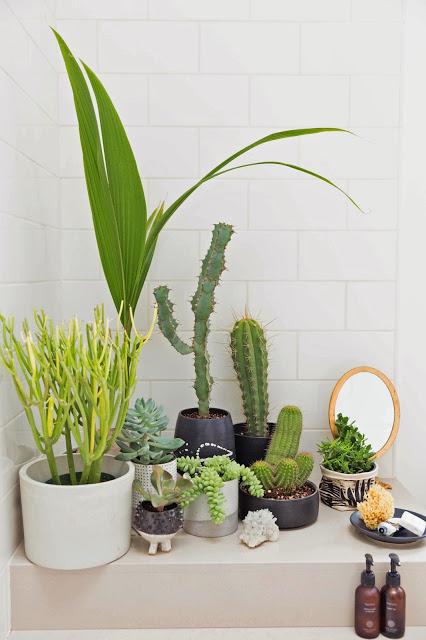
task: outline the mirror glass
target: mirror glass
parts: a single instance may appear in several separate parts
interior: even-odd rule
[[[381,457],[391,446],[395,439],[399,424],[399,401],[392,382],[381,372],[369,367],[359,367],[348,372],[338,381],[332,395],[330,403],[330,426],[334,436],[337,436],[335,424],[335,419],[339,413],[355,421],[357,427],[366,437],[376,454],[375,457]]]

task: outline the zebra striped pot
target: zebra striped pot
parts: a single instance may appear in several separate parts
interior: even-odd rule
[[[378,472],[378,468],[375,462],[372,471],[356,474],[345,474],[329,470],[321,465],[322,478],[319,487],[320,494],[322,502],[328,506],[341,511],[355,510],[358,503],[364,500],[369,489],[375,482],[375,478]]]

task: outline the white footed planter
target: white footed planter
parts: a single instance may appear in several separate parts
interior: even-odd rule
[[[115,479],[104,483],[76,486],[60,486],[45,483],[51,476],[46,459],[40,458],[26,464],[19,471],[24,531],[25,553],[32,562],[45,568],[68,570],[82,569],[104,565],[124,555],[129,550],[131,529],[131,505],[132,485],[135,473],[133,464],[116,460],[111,456],[105,456],[102,471],[113,475]],[[65,455],[57,458],[59,474],[69,473]],[[81,470],[80,458],[75,456],[76,471]]]
[[[225,482],[221,490],[225,497],[224,507],[225,513],[225,521],[221,524],[212,523],[209,513],[208,505],[206,496],[202,495],[195,499],[184,511],[184,516],[183,529],[190,534],[202,537],[222,537],[234,533],[238,526],[238,490],[239,480],[237,479]]]
[[[341,511],[355,510],[358,503],[364,500],[369,489],[375,482],[375,478],[378,473],[378,467],[375,462],[372,471],[356,474],[345,474],[329,470],[321,465],[322,478],[319,487],[320,494],[322,502],[328,506]]]
[[[141,484],[144,490],[150,492],[154,490],[151,484],[151,475],[155,465],[146,465],[135,463],[133,463],[135,468],[135,480],[138,480]],[[177,476],[177,460],[175,459],[169,462],[157,465],[172,475],[173,479],[176,480]],[[143,498],[133,489],[132,498],[132,503],[133,509],[135,509]]]

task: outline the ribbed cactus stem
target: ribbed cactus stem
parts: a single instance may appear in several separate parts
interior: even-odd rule
[[[158,306],[158,323],[160,330],[174,348],[183,355],[185,355],[193,352],[193,348],[180,339],[177,333],[178,324],[173,315],[173,304],[170,300],[169,296],[170,290],[166,285],[158,286],[154,291],[154,295]]]
[[[251,469],[255,474],[260,481],[265,490],[272,489],[275,485],[274,470],[270,464],[263,460],[259,460],[252,464]]]
[[[248,317],[244,317],[236,322],[231,333],[231,349],[234,366],[241,389],[244,413],[246,418],[247,433],[258,436],[268,436],[268,427],[267,423],[269,408],[268,385],[267,377],[268,369],[268,358],[266,340],[263,329],[257,321]]]
[[[224,223],[219,223],[214,226],[211,243],[206,255],[203,260],[197,288],[191,302],[192,309],[194,314],[194,334],[191,346],[185,343],[177,334],[178,325],[173,314],[173,306],[169,299],[169,289],[165,286],[156,287],[154,293],[158,306],[159,327],[161,331],[175,349],[183,355],[194,353],[195,377],[194,387],[198,400],[198,411],[200,416],[209,417],[209,405],[211,388],[213,383],[209,370],[209,357],[207,349],[210,316],[214,309],[215,302],[214,293],[225,267],[225,250],[233,232],[232,226]]]
[[[308,479],[312,472],[314,466],[314,462],[312,454],[305,452],[301,452],[296,456],[295,460],[297,464],[298,468],[298,475],[297,482],[298,486],[303,486]]]
[[[276,426],[269,445],[265,459],[274,466],[283,458],[293,458],[297,455],[300,439],[302,427],[302,415],[300,409],[295,406],[286,406],[281,410],[277,420]]]
[[[275,473],[275,485],[287,494],[291,494],[296,488],[298,484],[298,475],[299,469],[295,460],[291,458],[282,458],[277,465]]]

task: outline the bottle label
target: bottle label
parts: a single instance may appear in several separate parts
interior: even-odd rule
[[[377,624],[377,612],[378,610],[375,602],[373,600],[372,602],[364,601],[362,608],[362,613],[364,614],[365,618],[362,626],[365,633],[371,632]]]
[[[387,601],[386,604],[386,613],[385,628],[385,632],[390,635],[400,633],[395,619],[395,614],[397,611],[397,606],[391,602]]]

